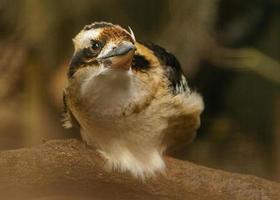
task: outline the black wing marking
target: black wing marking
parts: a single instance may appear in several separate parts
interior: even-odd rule
[[[62,119],[62,124],[64,128],[68,129],[73,127],[74,126],[78,127],[80,126],[78,122],[69,109],[67,105],[66,97],[66,93],[67,92],[63,91],[63,101],[64,109]]]
[[[159,60],[164,68],[167,77],[170,82],[170,87],[172,90],[174,94],[186,93],[190,92],[186,79],[179,62],[175,56],[167,51],[163,48],[157,45],[150,43],[143,43],[146,47],[153,51],[155,55]]]
[[[150,63],[143,55],[135,54],[132,61],[132,68],[136,70],[142,70],[140,71],[148,70],[150,67]]]

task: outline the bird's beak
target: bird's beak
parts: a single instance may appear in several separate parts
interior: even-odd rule
[[[104,52],[101,52],[99,56],[97,58],[98,61],[102,62],[108,66],[112,67],[113,68],[118,68],[127,70],[131,67],[132,59],[134,55],[135,50],[135,46],[133,43],[129,42],[121,42],[120,44]]]

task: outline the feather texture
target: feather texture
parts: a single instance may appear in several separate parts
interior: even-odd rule
[[[87,26],[75,37],[75,52],[70,66],[71,76],[69,76],[69,83],[65,90],[64,96],[65,112],[65,127],[76,124],[80,127],[82,137],[88,144],[97,148],[100,153],[106,160],[106,168],[110,170],[127,171],[137,178],[144,179],[164,171],[165,167],[162,153],[175,149],[192,141],[200,124],[200,115],[204,106],[200,95],[190,90],[180,65],[176,57],[161,47],[153,44],[135,42],[135,35],[118,26],[102,22]],[[102,40],[103,44],[99,54],[105,54],[120,45],[130,43],[130,49],[124,54],[111,56],[103,60],[98,60],[98,55],[94,55],[85,57],[79,53],[90,46],[92,41]],[[112,62],[119,62],[124,60],[126,64],[131,61],[130,68],[112,68]],[[132,44],[136,48],[131,48]]]
[[[165,50],[165,49],[158,45],[151,43],[143,43],[145,46],[152,50],[154,54],[158,59],[161,65],[165,72],[165,74],[170,82],[170,87],[173,93],[175,94],[184,93],[184,92],[188,93],[190,92],[185,76],[183,72],[180,64],[176,57],[171,53]]]

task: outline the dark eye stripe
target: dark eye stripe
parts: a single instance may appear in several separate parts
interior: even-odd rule
[[[93,57],[95,57],[99,54],[102,49],[104,45],[101,41],[95,40],[90,41],[92,42],[92,45],[89,47],[82,50],[83,54],[83,57],[87,59],[89,59]]]
[[[82,50],[83,54],[84,57],[88,59],[94,56],[94,55],[90,47],[88,48],[86,48]]]
[[[73,56],[70,62],[68,72],[68,77],[71,78],[75,73],[78,69],[85,67],[89,65],[96,65],[98,64],[96,60],[93,60],[89,62],[86,60],[88,60],[93,57],[91,50],[88,48],[80,51],[79,51],[75,54]]]
[[[68,73],[68,77],[72,77],[79,67],[83,65],[85,63],[83,62],[84,52],[82,51],[78,51],[72,58],[70,62]]]

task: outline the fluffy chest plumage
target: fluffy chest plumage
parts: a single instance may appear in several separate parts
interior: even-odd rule
[[[187,136],[183,138],[187,141],[192,139],[199,124],[199,116],[203,107],[200,96],[194,93],[190,95],[181,94],[176,96],[166,93],[161,90],[152,90],[150,86],[146,84],[129,72],[105,70],[93,73],[86,73],[87,77],[75,78],[76,82],[68,88],[68,100],[73,114],[78,121],[81,127],[81,134],[83,138],[88,144],[96,147],[107,160],[110,169],[115,168],[131,171],[136,176],[150,176],[156,171],[161,171],[164,167],[164,163],[161,156],[169,141],[170,133],[175,129],[179,140],[181,135],[188,129]]]
[[[153,173],[154,170],[163,168],[164,164],[161,158],[161,146],[162,132],[167,126],[167,121],[162,119],[161,116],[164,112],[160,113],[161,106],[160,101],[155,101],[149,87],[130,72],[105,70],[76,80],[80,80],[78,88],[76,82],[73,88],[68,88],[70,95],[72,93],[75,97],[69,99],[72,113],[78,121],[81,127],[81,134],[83,138],[88,144],[96,147],[103,155],[107,160],[110,169],[115,168],[123,170],[130,170],[136,176],[145,176],[146,173]]]
[[[85,116],[86,117],[94,121],[96,120],[100,121],[102,119],[107,120],[117,118],[128,115],[133,112],[140,106],[145,103],[149,99],[150,95],[149,87],[135,76],[131,71],[126,71],[119,69],[111,69],[105,68],[101,66],[99,69],[90,69],[90,73],[87,73],[87,77],[83,77],[82,79],[79,79],[78,87],[76,87],[76,100]]]

